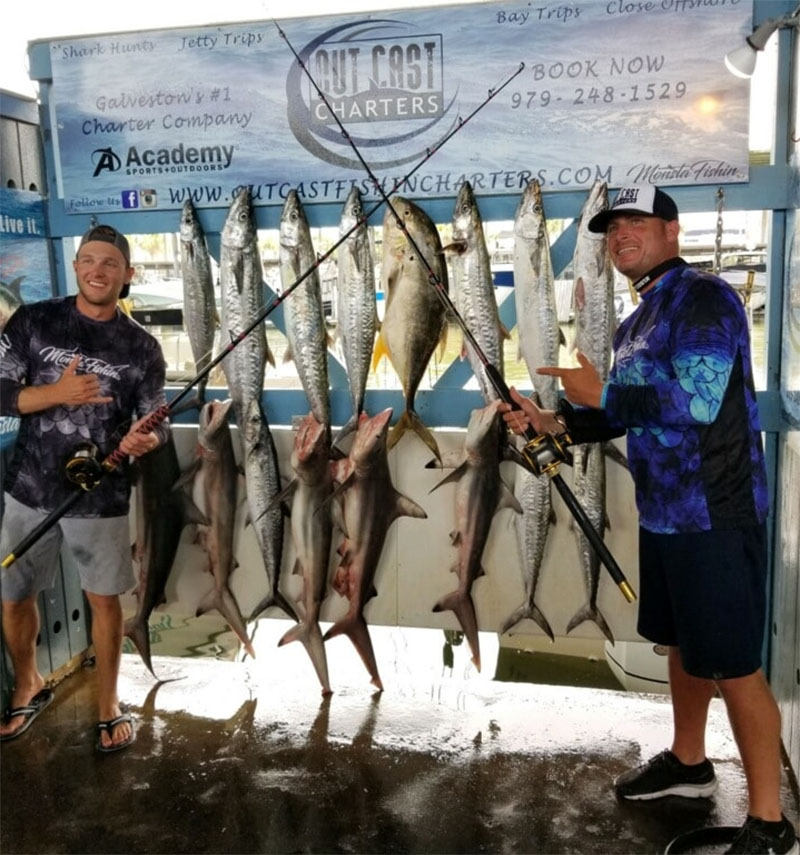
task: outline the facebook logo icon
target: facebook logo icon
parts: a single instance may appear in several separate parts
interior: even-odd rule
[[[134,209],[139,207],[139,195],[137,190],[128,190],[121,193],[122,205],[124,209]]]

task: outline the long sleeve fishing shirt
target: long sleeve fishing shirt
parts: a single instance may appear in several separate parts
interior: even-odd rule
[[[112,320],[101,322],[88,318],[77,310],[75,296],[22,305],[10,318],[0,338],[0,414],[22,418],[12,458],[4,479],[4,489],[25,505],[50,511],[77,488],[65,479],[65,465],[79,442],[92,442],[99,450],[101,460],[115,449],[135,418],[145,416],[164,404],[165,361],[158,341],[137,323],[118,310]],[[18,409],[18,395],[24,387],[56,383],[76,354],[81,357],[76,371],[98,375],[102,396],[112,397],[111,403],[53,407],[21,416]],[[104,476],[97,488],[84,494],[68,515],[82,517],[112,517],[128,513],[130,486],[124,465]],[[155,430],[162,442],[167,438],[168,428],[164,423]]]
[[[768,511],[767,480],[752,372],[748,326],[742,303],[735,291],[721,279],[686,266],[671,270],[646,294],[638,308],[620,324],[614,339],[614,363],[603,391],[602,410],[575,410],[570,428],[575,442],[591,441],[627,432],[628,462],[634,480],[641,527],[655,533],[670,533],[737,528],[762,523]]]

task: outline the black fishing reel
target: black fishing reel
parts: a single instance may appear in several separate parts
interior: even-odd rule
[[[98,485],[103,476],[104,472],[98,449],[93,443],[86,441],[78,444],[65,464],[65,473],[68,480],[83,490],[88,492],[94,490]]]
[[[539,434],[525,444],[521,451],[525,459],[529,464],[533,472],[538,476],[546,475],[551,476],[556,474],[561,463],[572,465],[573,459],[571,454],[567,449],[572,442],[569,435],[566,431],[558,435],[554,435],[547,433]]]

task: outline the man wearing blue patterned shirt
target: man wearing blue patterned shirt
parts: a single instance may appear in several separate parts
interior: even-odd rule
[[[709,704],[717,687],[725,703],[748,783],[749,815],[728,852],[798,854],[800,847],[780,805],[780,713],[760,665],[766,614],[766,546],[767,481],[752,373],[748,326],[740,299],[723,279],[691,269],[679,256],[678,207],[668,195],[650,186],[621,188],[610,208],[591,219],[589,230],[605,234],[613,266],[630,278],[643,301],[621,324],[614,338],[614,364],[605,385],[587,358],[579,353],[579,369],[540,368],[539,373],[560,376],[567,400],[555,411],[546,411],[511,390],[523,413],[506,406],[506,422],[518,433],[530,423],[538,432],[568,433],[574,443],[604,440],[627,433],[628,458],[640,517],[639,548],[640,580],[639,634],[668,648],[674,727],[673,746],[615,781],[617,796],[631,800],[647,800],[669,795],[708,797],[718,788],[713,767],[705,754],[705,729]]]
[[[110,226],[94,226],[83,236],[74,264],[79,294],[21,306],[9,320],[0,339],[0,414],[21,417],[19,433],[4,482],[5,495],[0,549],[5,556],[76,488],[65,479],[65,464],[80,443],[92,443],[103,459],[118,447],[125,455],[139,457],[166,440],[168,428],[164,423],[151,432],[137,432],[141,421],[164,404],[165,363],[158,341],[116,307],[119,298],[127,293],[133,273],[127,239]],[[119,750],[132,742],[134,734],[131,717],[121,709],[116,689],[124,630],[119,595],[134,585],[129,544],[128,505],[130,486],[126,473],[118,468],[101,479],[96,489],[82,495],[75,507],[0,575],[4,636],[13,664],[15,683],[10,706],[0,722],[0,742],[21,736],[53,698],[36,666],[35,648],[39,625],[37,593],[53,584],[61,541],[70,546],[92,613],[92,632],[97,666],[99,718],[97,748],[101,751]],[[140,420],[130,426],[134,414]]]

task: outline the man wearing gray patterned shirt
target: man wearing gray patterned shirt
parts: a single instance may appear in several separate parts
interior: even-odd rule
[[[79,294],[21,306],[9,321],[0,340],[0,414],[21,417],[19,433],[4,482],[4,512],[0,550],[5,555],[76,487],[65,480],[65,464],[80,443],[92,443],[102,460],[118,447],[124,454],[139,458],[166,440],[169,428],[164,423],[148,434],[136,431],[141,421],[164,404],[165,362],[157,340],[117,308],[118,299],[127,295],[133,272],[127,239],[110,226],[92,226],[82,238],[74,264]],[[129,745],[134,737],[133,721],[120,707],[117,689],[123,634],[123,620],[119,595],[133,586],[128,527],[129,481],[123,466],[104,476],[95,490],[85,493],[67,514],[0,576],[4,635],[14,668],[15,682],[10,705],[0,724],[0,741],[16,738],[26,730],[53,698],[36,666],[35,646],[39,628],[37,593],[53,584],[62,539],[71,548],[92,613],[92,636],[97,662],[99,718],[97,749],[110,752]]]

